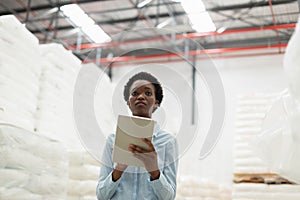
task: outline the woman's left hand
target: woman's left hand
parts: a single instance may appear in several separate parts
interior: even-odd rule
[[[149,172],[153,180],[159,178],[160,172],[158,168],[157,155],[154,146],[151,141],[146,138],[142,138],[142,141],[146,143],[149,147],[149,150],[147,150],[139,146],[132,144],[128,147],[129,151],[131,151],[135,157],[143,162],[147,171]]]

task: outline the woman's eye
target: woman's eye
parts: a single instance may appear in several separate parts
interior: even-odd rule
[[[151,96],[152,94],[152,92],[148,91],[147,91],[144,93],[148,96]]]
[[[136,91],[132,92],[131,96],[132,95],[133,96],[137,96],[137,92]]]

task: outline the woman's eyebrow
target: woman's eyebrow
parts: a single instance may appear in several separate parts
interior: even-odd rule
[[[132,88],[131,92],[135,91],[139,88],[141,87],[142,86],[138,87]],[[145,89],[152,90],[152,88],[150,87],[145,86]]]

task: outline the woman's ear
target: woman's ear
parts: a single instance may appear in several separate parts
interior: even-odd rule
[[[155,111],[159,106],[159,102],[160,101],[156,100],[154,105]]]
[[[127,104],[130,109],[130,104],[128,99],[127,101]]]
[[[154,105],[153,108],[152,114],[153,113],[157,110],[158,106],[159,108],[159,104],[158,100],[156,100]]]

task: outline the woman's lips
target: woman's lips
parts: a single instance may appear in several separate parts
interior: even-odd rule
[[[143,102],[138,102],[134,105],[139,106],[145,106],[147,105]]]

